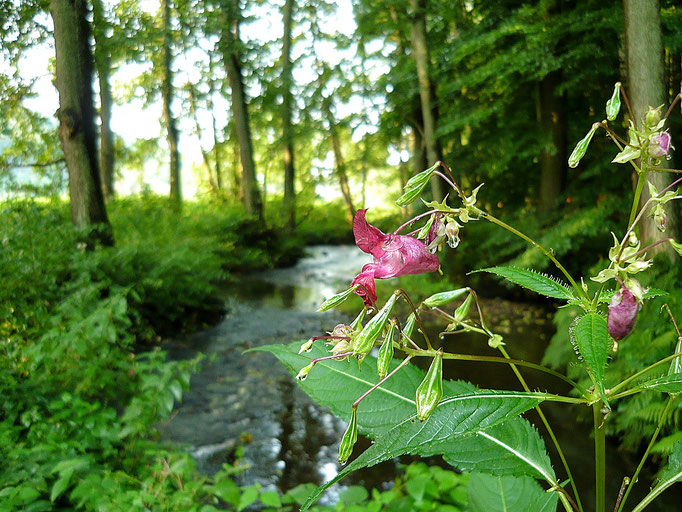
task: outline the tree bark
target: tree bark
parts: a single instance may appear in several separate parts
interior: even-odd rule
[[[114,148],[114,134],[111,128],[111,117],[113,102],[110,81],[111,60],[110,49],[110,43],[106,34],[107,23],[104,14],[101,0],[92,0],[93,12],[95,48],[95,66],[98,77],[100,101],[100,156],[99,169],[103,195],[105,199],[110,199],[115,195],[114,178],[114,167],[115,163]]]
[[[161,67],[162,77],[161,89],[163,104],[163,117],[166,130],[166,137],[169,148],[170,160],[170,198],[178,207],[182,202],[180,175],[180,159],[178,147],[178,131],[171,107],[174,95],[172,81],[173,77],[172,70],[172,65],[171,12],[170,0],[161,0],[163,39],[163,55]]]
[[[188,93],[190,105],[190,111],[194,123],[195,131],[195,135],[197,136],[199,148],[202,156],[202,160],[206,169],[209,186],[212,192],[218,188],[214,178],[213,170],[210,161],[208,151],[204,149],[201,140],[201,129],[197,114],[197,104],[196,91],[194,85],[188,80],[186,88]]]
[[[223,24],[219,46],[223,57],[223,62],[231,89],[232,111],[235,131],[237,138],[242,169],[241,184],[241,192],[243,204],[247,214],[263,219],[263,211],[260,193],[257,181],[252,145],[252,141],[240,62],[238,53],[239,37],[239,21],[240,13],[230,13],[229,6],[224,12],[225,19]]]
[[[435,133],[437,128],[437,105],[435,89],[432,84],[430,76],[430,64],[427,40],[426,25],[426,0],[409,0],[412,12],[411,33],[411,43],[412,55],[417,69],[426,151],[428,164],[433,165],[438,161],[442,160],[442,152]],[[443,188],[438,176],[431,179],[432,192],[435,200],[440,200],[443,195]]]
[[[561,80],[561,71],[555,71],[545,76],[543,80],[538,84],[538,119],[542,132],[542,136],[546,138],[540,157],[540,211],[546,213],[550,212],[565,189],[567,173],[566,158],[566,127],[563,97],[556,95],[556,89]]]
[[[293,64],[291,58],[291,47],[293,16],[295,5],[295,0],[286,0],[284,5],[283,14],[284,25],[282,57],[282,93],[283,97],[282,110],[283,134],[282,133],[284,176],[284,192],[283,205],[288,227],[292,232],[295,228],[295,210],[296,206],[295,185],[294,136],[292,120],[293,114],[293,106],[292,87],[293,83],[292,74]]]
[[[345,163],[341,149],[340,141],[338,135],[336,123],[333,113],[332,113],[329,99],[325,99],[323,107],[328,120],[330,137],[335,160],[335,172],[338,178],[343,198],[348,210],[350,222],[353,221],[356,211],[353,205],[348,178],[346,172]]]
[[[60,108],[57,113],[59,124],[58,132],[65,158],[69,176],[69,188],[72,219],[73,225],[87,233],[87,241],[113,245],[113,239],[103,198],[97,163],[92,82],[93,72],[93,61],[90,46],[90,28],[86,18],[87,11],[86,0],[50,0],[50,11],[54,24],[54,33],[56,56],[56,75],[55,82],[59,95]]]
[[[658,0],[624,0],[625,28],[625,37],[627,60],[627,85],[635,123],[640,126],[649,106],[656,107],[667,102],[667,97],[664,79],[663,51],[659,3]],[[639,232],[640,239],[644,246],[648,244],[669,236],[676,237],[678,222],[675,209],[669,207],[672,203],[668,203],[666,210],[668,225],[665,233],[659,232],[652,218],[645,215],[640,223]],[[668,173],[650,173],[648,179],[659,191],[664,188],[673,181]],[[676,254],[669,244],[662,244],[656,248],[665,252],[672,258],[676,258]],[[641,208],[649,198],[646,185],[640,201]]]

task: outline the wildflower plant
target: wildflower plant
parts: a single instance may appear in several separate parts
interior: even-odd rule
[[[340,445],[339,462],[350,461],[359,431],[375,442],[309,497],[302,510],[309,508],[328,487],[352,471],[409,453],[423,456],[440,455],[455,468],[483,476],[470,479],[469,496],[485,495],[488,509],[550,511],[560,506],[567,511],[606,510],[605,430],[615,404],[624,397],[643,392],[665,393],[669,397],[648,448],[634,474],[624,476],[617,502],[608,509],[621,512],[675,399],[682,390],[682,337],[671,313],[671,327],[677,331],[677,346],[670,346],[670,355],[615,384],[608,376],[608,362],[635,328],[637,314],[648,299],[665,294],[663,290],[644,289],[635,278],[654,264],[647,254],[656,245],[669,244],[682,255],[682,245],[670,236],[643,247],[635,232],[647,214],[661,231],[666,231],[665,203],[682,198],[675,188],[682,178],[659,192],[646,179],[651,172],[682,172],[659,167],[673,148],[665,124],[680,94],[663,116],[662,107],[651,108],[643,119],[637,121],[630,110],[627,136],[621,139],[608,124],[619,116],[621,102],[631,109],[620,82],[606,105],[607,120],[595,123],[570,156],[569,167],[577,167],[596,132],[603,128],[619,149],[612,162],[631,166],[638,177],[629,220],[621,235],[613,234],[614,243],[608,254],[608,266],[589,278],[598,284],[591,294],[583,278],[575,279],[550,250],[478,206],[477,197],[485,191],[479,187],[467,193],[442,161],[411,178],[396,203],[402,207],[417,201],[433,176],[445,180],[454,199],[424,202],[428,209],[387,234],[368,223],[365,210],[358,210],[353,227],[357,246],[374,257],[351,282],[351,287],[324,301],[319,310],[328,310],[358,294],[364,305],[353,324],[337,326],[330,334],[312,338],[300,346],[275,345],[258,349],[271,352],[296,376],[303,391],[350,423]],[[514,359],[501,334],[490,328],[475,289],[462,287],[437,293],[417,302],[398,288],[387,298],[378,298],[373,280],[439,270],[438,250],[460,246],[460,233],[469,222],[488,221],[525,240],[550,260],[564,281],[527,269],[503,266],[475,270],[492,274],[565,305],[578,306],[581,311],[569,330],[578,363],[592,382],[587,389],[565,375],[532,362]],[[560,443],[542,409],[544,402],[558,402],[574,408],[590,407],[594,421],[596,503],[594,508],[583,502]],[[490,390],[443,378],[443,360],[465,360],[509,365],[524,391]],[[643,500],[628,510],[639,512],[673,483],[682,480],[682,441],[675,446],[666,467]],[[448,351],[448,335],[463,332],[479,334],[500,356],[478,356]],[[531,391],[523,374],[525,368],[545,372],[573,391],[565,394]],[[538,430],[520,415],[534,408],[558,455],[560,469],[555,469]],[[426,314],[440,318],[445,326],[438,341],[430,338],[422,320]],[[411,363],[419,357],[431,360],[426,373]],[[406,318],[394,312],[401,300],[410,308]],[[640,196],[647,185],[650,197],[640,208]],[[492,485],[490,477],[499,478],[499,485]]]

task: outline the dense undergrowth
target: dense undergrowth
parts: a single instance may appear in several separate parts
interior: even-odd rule
[[[175,213],[164,198],[120,199],[108,204],[116,245],[87,251],[70,225],[68,205],[58,201],[9,201],[0,205],[0,337],[3,355],[0,359],[0,511],[89,510],[105,511],[246,509],[292,510],[308,493],[303,486],[284,494],[254,486],[239,488],[234,482],[235,469],[231,465],[210,479],[199,474],[191,457],[178,448],[155,440],[155,423],[170,414],[185,390],[201,358],[179,362],[168,361],[158,342],[165,336],[215,319],[221,304],[216,298],[217,285],[233,273],[291,263],[301,254],[305,243],[348,240],[349,227],[337,218],[337,208],[322,209],[301,219],[300,236],[294,239],[281,228],[266,228],[231,205],[212,203],[185,204],[182,213]],[[459,488],[460,477],[439,472],[438,485],[427,484],[435,470],[420,466],[407,469],[418,483],[397,483],[391,491],[369,495],[357,487],[344,492],[340,504],[323,510],[381,510],[390,502],[401,510],[429,510],[446,503],[463,503],[461,493],[438,499],[439,490]]]

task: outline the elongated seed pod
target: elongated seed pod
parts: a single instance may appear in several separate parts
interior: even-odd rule
[[[341,463],[345,463],[351,455],[355,444],[357,440],[357,409],[353,407],[351,418],[340,444],[338,462]]]
[[[442,397],[443,392],[442,379],[442,351],[438,349],[430,367],[423,380],[416,390],[416,401],[417,415],[420,421],[425,421],[435,409]]]
[[[361,361],[366,357],[374,346],[376,340],[382,331],[396,302],[398,296],[395,292],[382,308],[365,326],[353,341],[353,349],[356,357]]]
[[[379,378],[383,380],[387,373],[394,354],[393,337],[395,326],[391,322],[388,332],[385,337],[380,349],[377,361],[377,369]]]

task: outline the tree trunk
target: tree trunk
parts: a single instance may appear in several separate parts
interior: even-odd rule
[[[262,220],[263,216],[262,204],[256,176],[248,114],[241,70],[237,49],[239,42],[239,15],[230,16],[228,10],[224,13],[226,18],[222,28],[220,43],[220,49],[223,56],[223,62],[228,78],[231,90],[232,110],[234,125],[238,143],[242,170],[241,183],[241,192],[243,204],[247,214],[255,216]]]
[[[204,148],[201,141],[201,129],[197,114],[197,104],[196,91],[194,85],[188,80],[186,88],[188,93],[190,105],[190,111],[194,123],[195,131],[198,141],[199,148],[201,153],[204,166],[207,172],[207,176],[210,189],[214,192],[218,188],[214,178],[213,170],[210,161],[208,152]]]
[[[627,53],[628,89],[636,125],[640,126],[649,106],[656,107],[667,102],[667,97],[664,80],[663,51],[659,5],[658,0],[624,0],[626,54]],[[651,216],[645,215],[640,223],[639,232],[640,239],[644,246],[668,236],[676,237],[678,221],[675,209],[667,207],[666,211],[668,218],[666,233],[659,233]],[[648,179],[659,191],[664,188],[673,181],[668,173],[650,173]],[[663,244],[658,247],[674,259],[676,254],[669,244]],[[649,197],[646,185],[640,201],[640,208],[644,205]]]
[[[107,25],[101,0],[92,0],[93,11],[95,50],[95,66],[98,76],[100,100],[100,155],[99,170],[103,194],[105,199],[113,198],[115,192],[114,183],[114,136],[111,126],[111,115],[113,102],[111,88],[109,80],[111,67],[110,46],[106,33]]]
[[[566,128],[563,97],[556,95],[556,89],[561,80],[561,71],[555,71],[545,76],[543,80],[538,84],[538,119],[544,140],[543,148],[540,155],[540,211],[546,213],[550,212],[565,189],[567,172],[566,161]]]
[[[56,75],[55,82],[59,95],[60,108],[57,114],[59,125],[58,132],[64,154],[69,175],[69,188],[72,219],[74,226],[86,232],[89,243],[98,241],[109,246],[114,243],[104,204],[97,163],[92,83],[93,63],[89,40],[90,28],[86,19],[87,9],[85,0],[50,0],[50,10],[53,21],[56,56]]]
[[[213,152],[216,182],[218,190],[222,190],[222,174],[221,165],[220,144],[218,138],[217,125],[213,101],[213,97],[215,89],[213,80],[214,70],[213,54],[209,54],[209,74],[208,83],[209,87],[208,100],[208,108],[211,114],[213,138]]]
[[[296,209],[294,150],[293,144],[294,138],[292,119],[293,114],[292,81],[291,41],[292,37],[293,13],[295,6],[295,0],[285,0],[283,14],[284,24],[282,58],[282,92],[283,96],[282,111],[283,132],[282,136],[284,173],[284,212],[289,229],[293,231],[295,227],[295,207]]]
[[[329,134],[331,139],[335,162],[335,171],[338,178],[342,194],[348,210],[350,222],[352,223],[356,212],[353,204],[348,180],[345,167],[345,164],[342,153],[335,120],[331,110],[330,101],[325,99],[324,109],[329,123]]]
[[[175,119],[172,114],[171,106],[174,94],[172,82],[172,73],[171,22],[171,9],[170,0],[161,0],[163,37],[162,84],[161,89],[163,104],[163,117],[166,130],[166,136],[170,154],[170,198],[178,207],[181,203],[182,199],[181,191],[180,172],[180,159],[178,147],[178,132]]]
[[[430,62],[427,42],[426,23],[426,0],[410,0],[412,13],[411,32],[411,43],[412,55],[417,69],[426,151],[428,164],[432,165],[443,158],[440,147],[435,134],[437,127],[437,115],[435,90],[430,80]],[[443,197],[443,187],[438,177],[434,177],[431,182],[434,199],[439,200]]]

